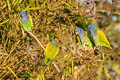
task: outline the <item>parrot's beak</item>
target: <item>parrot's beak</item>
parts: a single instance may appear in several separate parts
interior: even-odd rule
[[[79,35],[79,33],[77,32],[74,33],[77,35]]]
[[[24,14],[21,14],[20,17],[23,18],[24,16]]]

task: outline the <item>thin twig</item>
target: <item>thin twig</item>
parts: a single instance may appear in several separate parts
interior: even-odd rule
[[[0,25],[2,25],[9,21],[9,19],[6,20],[0,23]]]
[[[52,63],[58,72],[60,73],[60,71],[58,67],[57,66],[54,61]]]
[[[15,76],[17,80],[19,79],[13,70],[8,66],[7,65],[8,70],[14,75],[14,78]]]
[[[9,72],[9,71],[5,73],[2,77],[1,79],[0,77],[0,80],[2,80]]]
[[[107,12],[107,10],[95,10],[98,12],[102,12],[103,13]],[[110,13],[120,15],[120,13],[118,12],[112,12]]]
[[[43,49],[45,52],[45,48],[42,44],[38,39],[32,32],[25,30],[25,31],[33,37]],[[60,71],[58,67],[57,66],[54,61],[52,63],[58,72],[60,73]]]
[[[38,39],[32,32],[25,30],[25,31],[33,37],[39,44],[43,49],[45,52],[45,48],[44,47]]]

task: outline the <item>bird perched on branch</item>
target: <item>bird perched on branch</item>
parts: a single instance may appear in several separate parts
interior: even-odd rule
[[[111,47],[109,42],[103,31],[99,29],[99,28],[92,24],[88,25],[88,28],[94,40],[95,45],[98,46],[103,46],[107,48],[112,49],[112,47]]]
[[[44,52],[45,56],[45,62],[44,60],[45,65],[49,65],[57,55],[59,51],[59,47],[57,45],[55,40],[51,40],[51,42],[49,42],[45,50],[45,54]]]
[[[85,31],[81,28],[77,28],[75,31],[76,35],[78,35],[79,36],[78,41],[79,41],[81,46],[86,50],[92,50],[93,52],[91,53],[94,53],[93,44],[92,43],[88,37],[88,35],[86,31]]]
[[[33,27],[33,24],[32,17],[24,11],[20,11],[20,22],[22,29],[23,34],[24,36],[24,31],[32,31]],[[29,37],[29,34],[28,35]]]

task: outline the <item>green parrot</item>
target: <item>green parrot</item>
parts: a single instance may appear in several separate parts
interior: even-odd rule
[[[32,31],[33,25],[32,17],[30,15],[26,15],[28,14],[24,11],[20,11],[20,23],[22,27],[22,31]],[[28,36],[30,35],[28,34],[27,34]],[[24,35],[24,32],[23,33]]]
[[[45,50],[45,54],[44,52],[45,56],[45,62],[44,60],[45,65],[49,65],[57,55],[59,51],[59,47],[56,45],[56,41],[55,40],[51,40],[51,42],[49,42]]]
[[[92,51],[93,54],[94,52],[94,50],[93,45],[89,38],[88,37],[87,31],[86,33],[82,28],[77,28],[75,31],[76,35],[80,36],[79,37],[79,39],[77,36],[79,43],[80,41],[80,45],[86,50]]]
[[[91,24],[87,26],[89,27],[88,28],[91,33],[92,37],[93,37],[95,45],[98,46],[103,46],[107,48],[112,49],[112,47],[111,47],[109,42],[103,31],[101,30],[97,27]]]

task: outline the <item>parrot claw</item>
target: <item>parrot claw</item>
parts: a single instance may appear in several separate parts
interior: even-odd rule
[[[96,49],[98,48],[94,47],[93,50],[92,48],[90,52],[94,54],[95,52],[96,54]]]
[[[104,48],[111,49],[113,49],[111,47],[107,46]]]
[[[93,49],[89,52],[92,53],[94,54],[96,52],[95,49]]]

